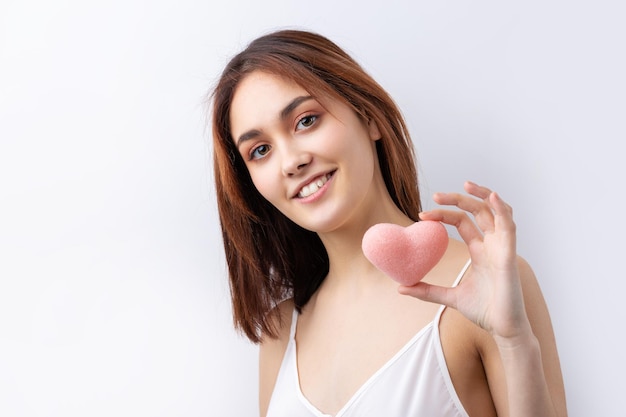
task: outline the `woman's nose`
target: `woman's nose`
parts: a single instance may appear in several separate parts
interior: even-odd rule
[[[288,176],[292,176],[296,175],[301,172],[310,164],[312,159],[312,155],[308,152],[297,148],[296,146],[293,146],[288,149],[286,149],[283,155],[282,167],[283,175]]]

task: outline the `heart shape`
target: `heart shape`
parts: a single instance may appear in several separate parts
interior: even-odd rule
[[[435,221],[419,221],[407,227],[403,227],[395,224],[382,223],[371,226],[364,235],[362,242],[362,248],[366,258],[380,270],[396,281],[406,286],[413,286],[423,279],[426,274],[437,264],[445,252],[448,244],[448,234],[442,223]]]

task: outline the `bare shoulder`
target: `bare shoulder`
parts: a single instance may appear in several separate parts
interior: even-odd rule
[[[289,339],[294,304],[291,298],[280,303],[276,308],[274,316],[275,323],[278,333],[276,338],[267,337],[263,337],[259,349],[259,406],[261,416],[265,416],[267,411],[276,380]]]

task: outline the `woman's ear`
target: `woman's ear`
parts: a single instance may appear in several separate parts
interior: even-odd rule
[[[377,125],[375,121],[373,119],[369,119],[367,124],[368,130],[369,135],[371,140],[376,141],[380,139],[382,135],[381,135]]]

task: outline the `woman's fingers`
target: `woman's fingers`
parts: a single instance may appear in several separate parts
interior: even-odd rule
[[[485,233],[491,232],[493,230],[494,222],[494,217],[492,209],[486,199],[478,199],[472,196],[455,193],[434,193],[433,200],[440,205],[455,206],[464,211],[472,214],[479,228]]]
[[[424,212],[420,214],[420,219],[438,221],[456,227],[462,240],[471,248],[476,248],[476,244],[491,242],[488,247],[494,248],[498,247],[502,251],[506,246],[512,254],[515,249],[515,237],[516,227],[513,220],[512,209],[499,195],[488,188],[480,186],[471,182],[466,182],[464,187],[468,194],[450,193],[435,193],[433,199],[441,205],[455,206],[461,210],[454,210],[442,208]],[[498,242],[495,247],[491,244]]]
[[[478,240],[482,240],[483,235],[471,219],[465,212],[439,209],[429,211],[420,213],[420,218],[423,220],[439,221],[446,224],[453,226],[458,230],[460,236],[467,245],[469,246],[472,241]]]
[[[474,183],[468,181],[464,185],[465,190],[470,194],[483,200],[488,206],[491,211],[497,216],[501,216],[503,220],[508,221],[512,220],[512,208],[495,192],[486,187],[480,186]]]
[[[516,225],[513,218],[512,208],[500,198],[501,197],[495,192],[490,195],[490,201],[495,213],[495,227],[498,232],[501,248],[509,248],[509,256],[513,257],[516,252]]]
[[[484,200],[486,200],[492,192],[489,188],[482,186],[476,184],[470,181],[465,181],[464,188],[467,193]]]
[[[493,192],[489,198],[489,202],[494,211],[496,215],[496,226],[502,228],[507,229],[510,227],[515,227],[513,221],[513,213],[512,207],[505,202],[497,193]]]
[[[434,193],[433,200],[440,205],[455,206],[464,211],[472,215],[477,226],[483,234],[494,232],[496,228],[502,228],[507,229],[511,227],[512,223],[512,208],[502,200],[498,194],[487,188],[468,181],[464,185],[465,190],[469,195],[454,193]],[[462,217],[447,214],[442,210],[433,210],[429,212],[424,212],[421,218],[425,220],[438,220],[456,227],[461,226],[465,229],[465,237],[474,238],[474,233],[469,233],[471,228],[466,222],[470,218],[468,216]]]

